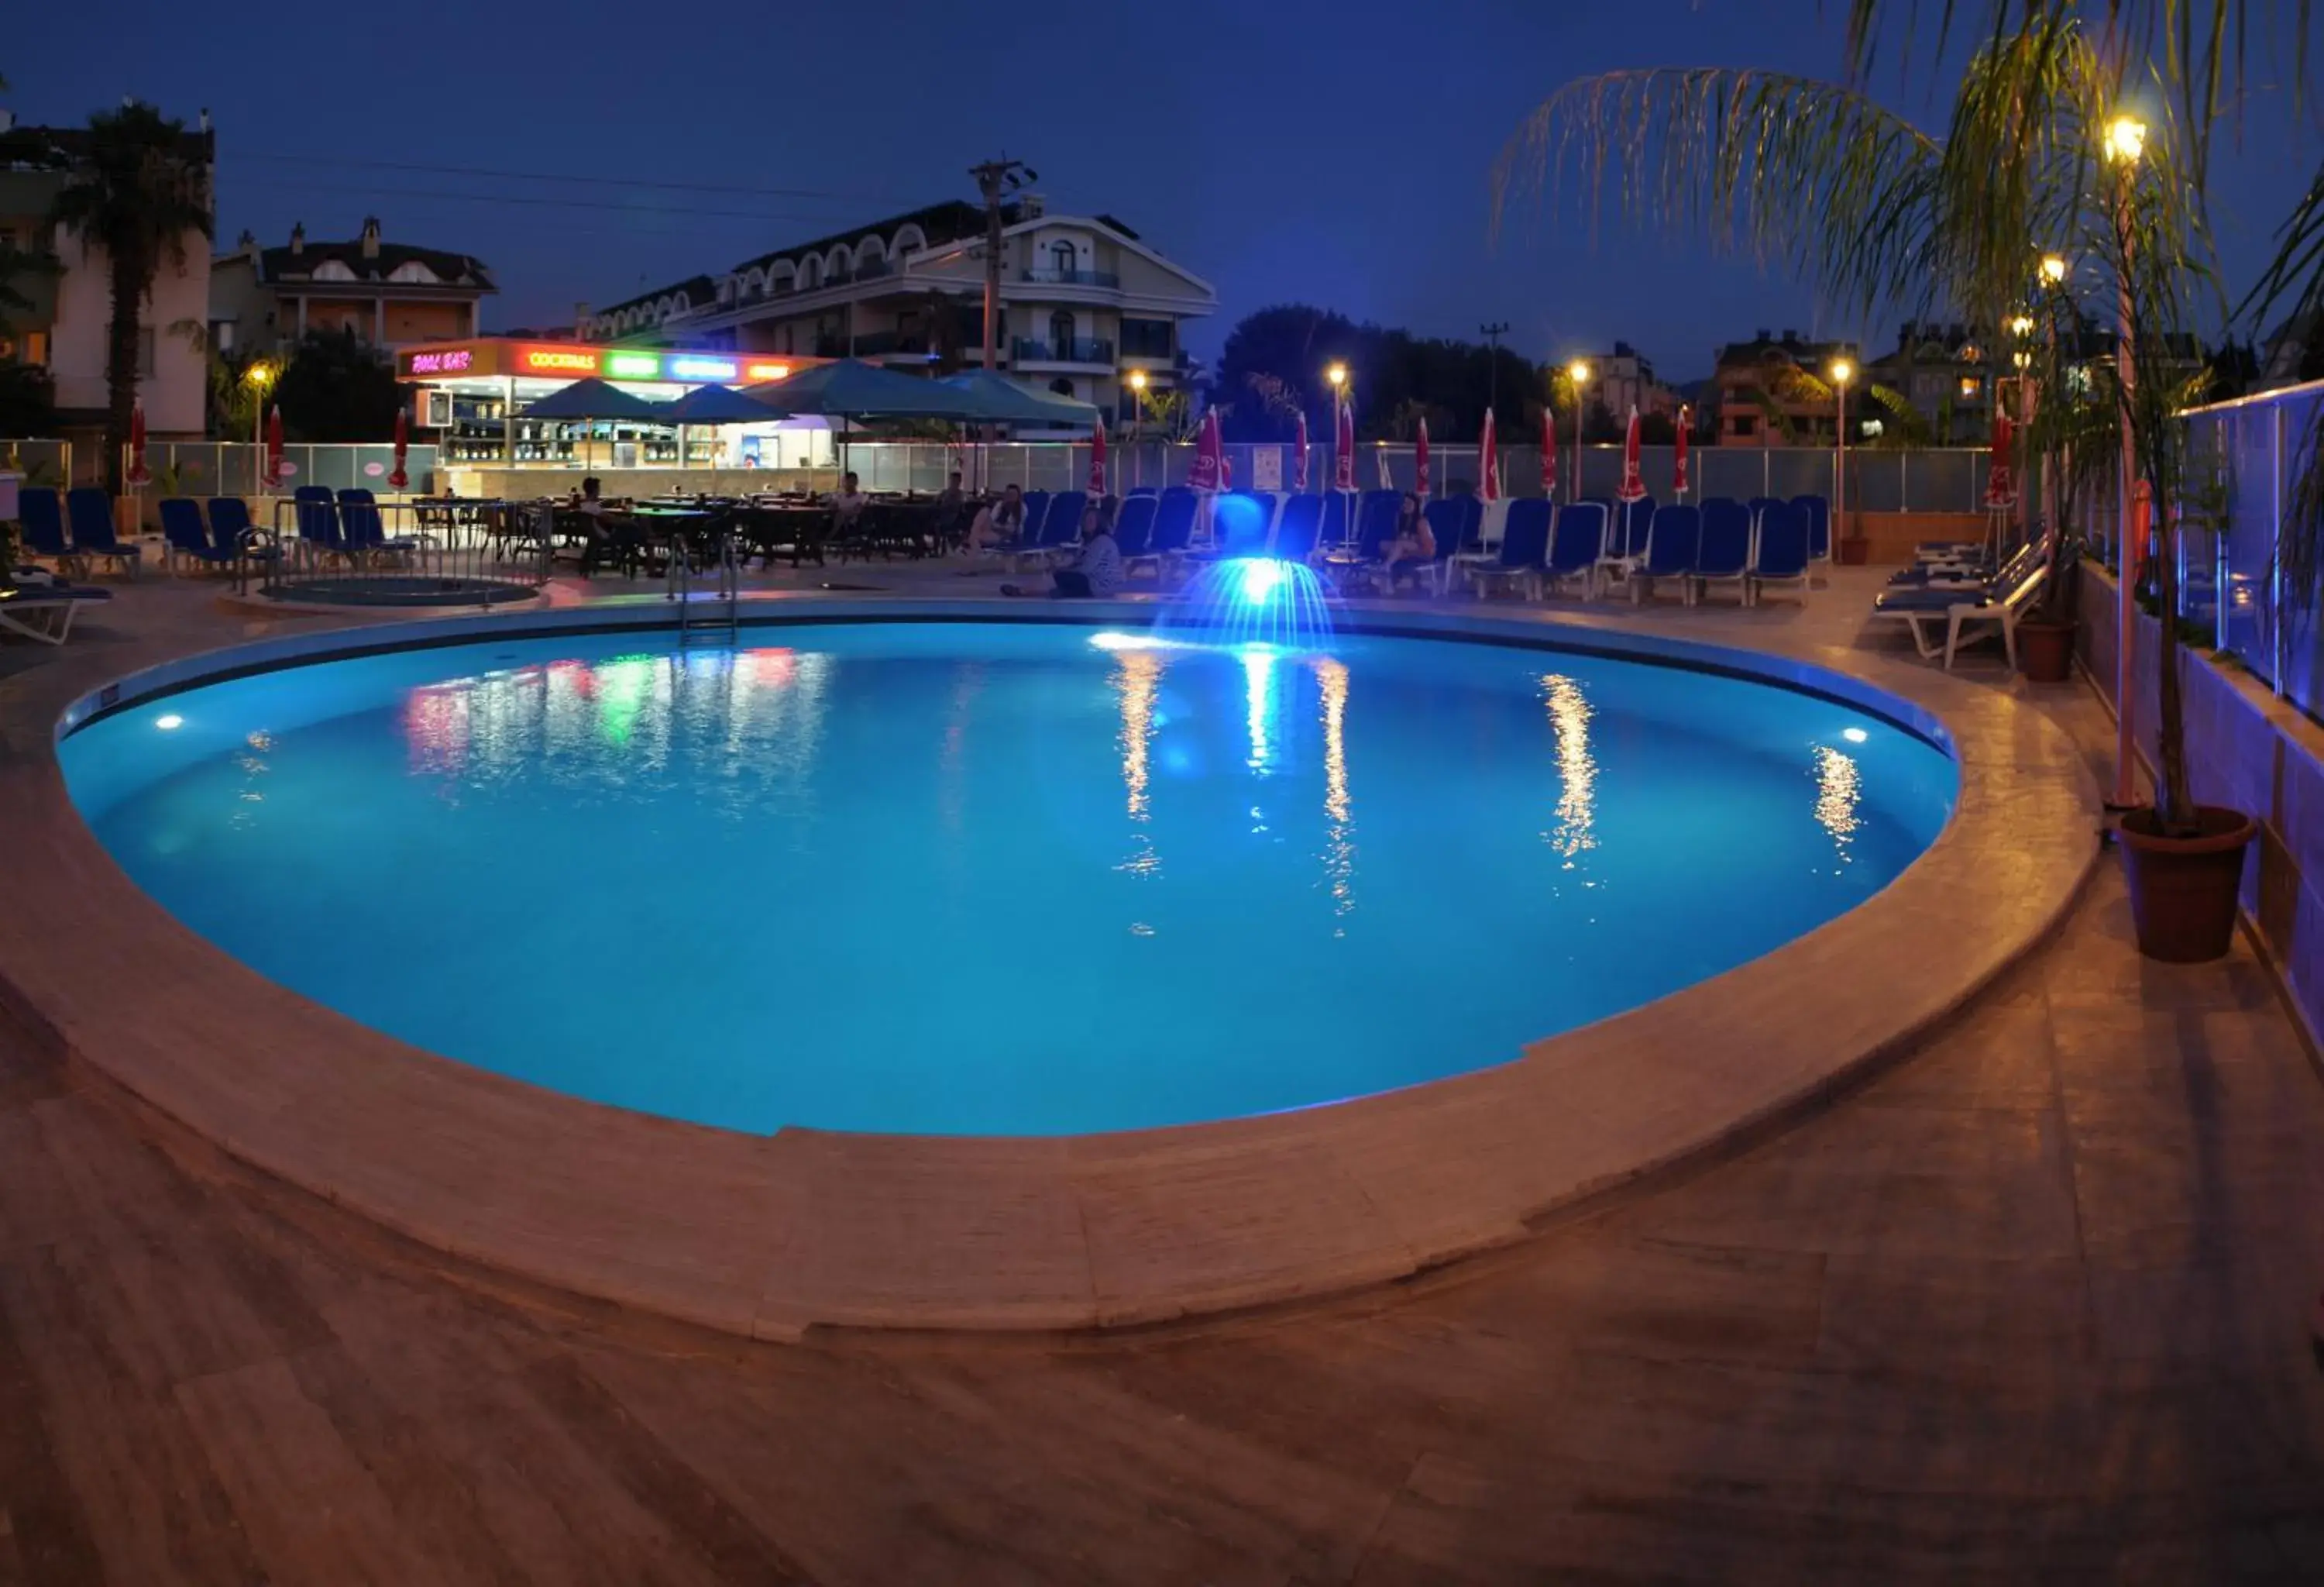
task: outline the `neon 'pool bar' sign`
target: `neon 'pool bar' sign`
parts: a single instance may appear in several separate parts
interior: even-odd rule
[[[788,357],[710,350],[614,348],[568,343],[538,343],[494,337],[465,343],[409,348],[399,355],[399,375],[419,381],[503,376],[567,381],[594,377],[617,383],[692,385],[714,384],[747,385],[786,379],[806,362]]]

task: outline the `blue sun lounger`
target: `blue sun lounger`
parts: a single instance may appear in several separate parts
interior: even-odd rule
[[[1627,580],[1634,604],[1666,582],[1677,584],[1684,604],[1693,604],[1695,596],[1692,576],[1699,553],[1702,531],[1702,512],[1697,506],[1681,503],[1655,510],[1641,559],[1633,567]]]
[[[175,571],[180,564],[214,567],[231,565],[237,559],[234,550],[221,550],[204,521],[200,504],[192,498],[175,497],[162,499],[158,507],[163,536],[165,570]]]
[[[1804,599],[1810,586],[1811,523],[1807,511],[1790,502],[1771,502],[1761,512],[1755,540],[1747,603],[1756,605],[1771,586],[1794,586]]]
[[[1480,599],[1495,588],[1512,583],[1520,584],[1527,599],[1539,599],[1552,523],[1552,505],[1546,499],[1536,497],[1512,500],[1504,521],[1501,541],[1496,557],[1487,560],[1469,560],[1459,567]]]
[[[1742,604],[1748,604],[1754,530],[1753,514],[1745,504],[1731,498],[1711,498],[1702,503],[1702,526],[1697,556],[1692,572],[1697,600],[1707,596],[1711,585],[1733,586]]]
[[[78,487],[68,493],[66,503],[75,555],[82,558],[100,558],[125,567],[134,579],[142,565],[142,547],[123,543],[115,538],[112,498],[105,490],[96,487]]]
[[[1543,568],[1543,587],[1553,594],[1560,584],[1573,579],[1581,580],[1584,600],[1595,598],[1609,518],[1604,503],[1588,501],[1568,503],[1557,509],[1547,557]]]

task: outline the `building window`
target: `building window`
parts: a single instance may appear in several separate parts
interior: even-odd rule
[[[1056,394],[1070,398],[1074,395],[1074,383],[1070,379],[1060,377],[1050,382],[1050,390]]]
[[[1733,432],[1738,437],[1752,436],[1756,431],[1757,420],[1755,415],[1738,415],[1732,420]]]
[[[1148,319],[1124,318],[1120,323],[1121,355],[1126,357],[1151,359],[1167,359],[1172,356],[1173,323],[1166,319]]]
[[[1052,315],[1049,327],[1053,355],[1060,358],[1070,357],[1074,334],[1074,318],[1071,313],[1061,310]]]
[[[1068,241],[1056,241],[1050,245],[1053,268],[1063,276],[1070,276],[1075,269],[1076,254],[1074,244]]]

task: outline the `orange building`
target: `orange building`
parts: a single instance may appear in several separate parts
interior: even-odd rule
[[[1847,359],[1860,373],[1864,364],[1854,342],[1809,340],[1786,328],[1779,338],[1762,328],[1751,341],[1727,345],[1719,351],[1714,375],[1718,390],[1719,445],[1746,447],[1833,446],[1838,431],[1837,403],[1819,391],[1835,360]],[[1790,378],[1795,374],[1812,375],[1817,386]]]
[[[220,350],[272,349],[300,340],[309,330],[346,329],[381,349],[479,336],[481,300],[497,290],[483,263],[465,254],[385,242],[376,218],[367,218],[357,239],[347,242],[309,242],[302,226],[293,227],[287,247],[263,248],[245,232],[236,251],[212,260],[209,324]]]

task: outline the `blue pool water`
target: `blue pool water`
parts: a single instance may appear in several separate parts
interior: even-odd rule
[[[887,623],[787,627],[726,650],[624,634],[504,641],[325,662],[219,682],[97,721],[61,746],[74,798],[120,864],[186,925],[286,986],[428,1049],[592,1100],[733,1128],[1050,1134],[1194,1121],[1332,1102],[1506,1061],[1530,1040],[1612,1014],[1753,958],[1858,903],[1898,874],[1941,830],[1958,785],[1950,758],[1883,720],[1793,691],[1708,674],[1570,654],[1404,639],[1342,638],[1331,655],[1186,647],[1069,627]]]

